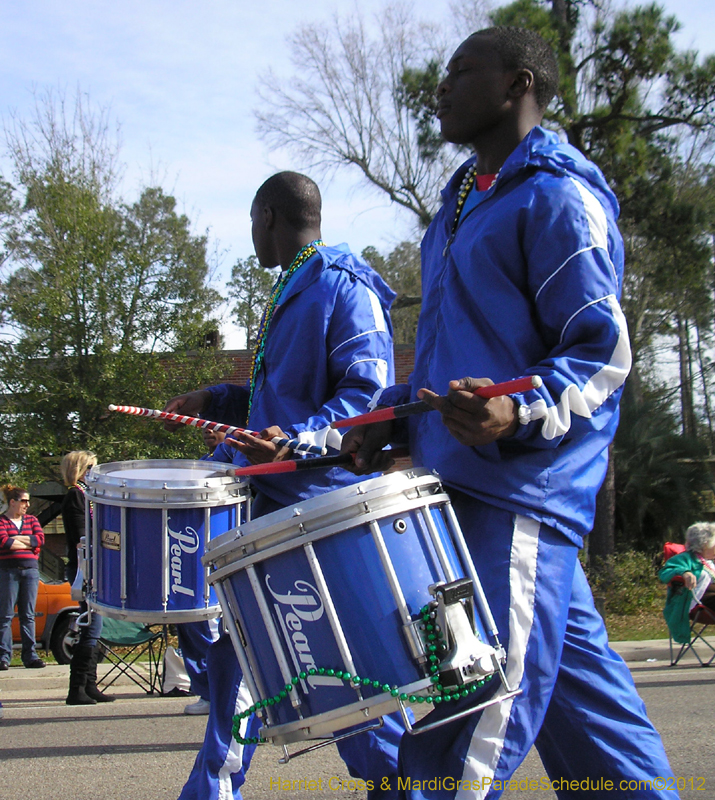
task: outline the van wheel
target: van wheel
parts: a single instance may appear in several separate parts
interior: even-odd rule
[[[75,631],[71,630],[71,623],[80,615],[76,612],[69,612],[56,622],[53,628],[50,641],[50,649],[58,664],[69,664],[71,660],[73,649],[79,637],[79,631]]]

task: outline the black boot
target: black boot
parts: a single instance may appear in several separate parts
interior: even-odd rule
[[[92,651],[92,657],[89,666],[85,691],[88,697],[98,703],[102,703],[113,702],[116,698],[113,696],[102,693],[97,686],[97,664],[100,654],[100,645],[96,645]]]
[[[90,646],[77,644],[74,649],[70,665],[69,692],[66,701],[66,705],[91,705],[96,704],[96,700],[92,699],[86,692],[88,673],[94,649]]]

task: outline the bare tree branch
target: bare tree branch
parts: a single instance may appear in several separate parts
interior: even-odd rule
[[[332,27],[311,25],[300,28],[288,41],[296,76],[287,82],[270,72],[264,77],[259,94],[262,102],[256,113],[259,134],[274,148],[286,147],[307,166],[327,171],[343,166],[356,166],[371,186],[387,194],[391,201],[414,213],[423,227],[429,223],[439,204],[439,190],[462,157],[454,147],[443,147],[429,159],[419,150],[417,121],[404,102],[403,77],[408,69],[423,69],[426,62],[437,57],[443,61],[446,49],[435,29],[415,21],[410,10],[400,5],[387,7],[376,21],[378,29],[374,34],[361,15],[345,18],[336,17]]]

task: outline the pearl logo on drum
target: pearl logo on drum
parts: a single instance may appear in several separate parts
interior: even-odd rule
[[[317,668],[304,627],[304,623],[316,622],[322,618],[324,611],[323,601],[316,587],[304,580],[295,580],[294,585],[297,595],[291,590],[284,594],[277,593],[269,584],[270,575],[265,575],[265,585],[276,602],[274,608],[293,661],[297,671],[307,670],[311,668]],[[306,679],[311,689],[321,685],[341,685],[341,681],[333,677],[314,675]],[[307,692],[306,681],[301,681],[303,687]]]
[[[321,597],[317,589],[308,582],[301,580],[295,580],[294,587],[301,594],[295,595],[290,591],[286,594],[276,594],[269,584],[270,575],[267,575],[265,581],[268,589],[273,597],[278,603],[291,606],[295,615],[300,619],[306,621],[317,621],[322,617],[324,609]],[[306,609],[316,608],[315,612]]]
[[[183,531],[175,531],[170,528],[167,521],[167,529],[170,537],[175,540],[170,546],[170,556],[171,592],[193,597],[195,593],[193,589],[185,585],[182,581],[182,553],[196,554],[200,544],[198,534],[194,528],[187,526]]]
[[[101,529],[100,542],[102,547],[111,550],[119,551],[121,548],[121,539],[120,532],[105,529]]]

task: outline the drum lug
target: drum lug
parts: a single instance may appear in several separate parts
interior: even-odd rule
[[[403,632],[412,657],[419,664],[423,664],[427,662],[427,657],[423,640],[418,627],[422,624],[420,620],[416,620],[403,626]]]
[[[498,671],[498,663],[500,656],[494,648],[480,639],[475,628],[475,613],[473,603],[473,584],[470,578],[462,578],[448,584],[439,583],[429,587],[430,593],[435,597],[436,613],[435,621],[442,633],[447,650],[445,655],[441,657],[439,673],[441,683],[446,689],[463,686],[491,675]]]

